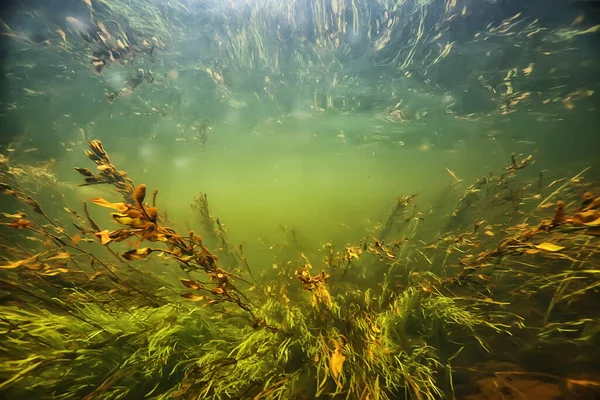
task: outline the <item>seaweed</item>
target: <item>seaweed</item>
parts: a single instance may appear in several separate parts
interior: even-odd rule
[[[11,396],[71,399],[156,398],[244,398],[267,399],[309,398],[412,399],[473,398],[521,395],[539,396],[594,395],[600,390],[600,383],[585,367],[600,361],[593,349],[598,338],[597,311],[593,305],[600,282],[598,249],[600,202],[593,186],[584,182],[583,171],[557,189],[522,182],[522,201],[529,212],[515,213],[501,203],[493,205],[504,210],[492,224],[476,218],[461,232],[444,231],[431,244],[414,238],[426,223],[416,205],[406,217],[409,198],[400,197],[378,238],[370,235],[340,250],[331,242],[314,251],[300,249],[295,230],[284,229],[285,250],[278,254],[281,265],[291,266],[253,276],[241,247],[235,252],[230,248],[221,222],[210,215],[206,194],[196,199],[200,227],[216,248],[213,252],[198,233],[180,234],[160,216],[156,193],[147,201],[147,185],[136,183],[113,165],[101,142],[92,140],[85,155],[98,166],[96,171],[77,168],[87,185],[111,186],[123,199],[115,203],[96,196],[90,203],[110,211],[111,219],[120,226],[114,230],[103,229],[83,204],[83,214],[67,207],[58,219],[46,213],[34,196],[4,182],[1,191],[32,210],[2,214],[2,225],[13,232],[40,239],[11,248],[0,265],[1,394]],[[504,182],[533,161],[514,159],[502,175],[485,183],[504,191]],[[560,364],[536,363],[537,358],[556,358],[560,348]],[[363,271],[370,271],[378,280],[365,280]],[[553,210],[543,205],[558,197]],[[469,206],[486,210],[489,202]],[[248,267],[235,272],[241,259]]]

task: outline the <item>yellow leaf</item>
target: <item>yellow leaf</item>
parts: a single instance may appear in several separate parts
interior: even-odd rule
[[[584,223],[585,226],[596,227],[596,226],[600,226],[600,217],[590,222]]]
[[[528,67],[522,70],[525,76],[529,76],[532,73],[533,69],[533,63],[530,63]]]
[[[143,227],[144,224],[140,218],[131,218],[125,214],[113,213],[111,214],[114,220],[123,225],[125,225],[130,226],[136,228]]]
[[[330,357],[330,369],[333,376],[336,380],[338,378],[342,371],[343,364],[345,360],[345,356],[342,354],[340,346],[336,344],[336,348]]]
[[[552,252],[556,252],[564,249],[566,247],[557,245],[548,242],[544,242],[542,243],[534,246],[538,249],[547,251]]]
[[[90,282],[92,281],[102,274],[102,273],[103,272],[97,271],[89,277]]]
[[[20,213],[15,214],[1,213],[4,217],[14,219],[21,219],[26,217],[26,214],[22,212]]]
[[[47,258],[46,261],[51,260],[71,259],[71,254],[67,252],[59,252],[54,256]]]
[[[0,269],[12,269],[17,268],[26,264],[28,264],[32,263],[37,260],[40,255],[41,254],[38,254],[26,259],[18,261],[5,265],[0,265]]]
[[[101,239],[101,243],[104,245],[105,245],[111,242],[113,240],[110,238],[109,231],[107,230],[103,230],[103,231],[95,233],[95,236]]]

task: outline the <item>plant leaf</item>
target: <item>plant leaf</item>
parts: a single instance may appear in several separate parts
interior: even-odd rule
[[[103,207],[110,208],[114,209],[122,213],[128,210],[128,206],[124,203],[113,203],[109,202],[102,198],[98,197],[94,198],[90,200],[95,204]]]
[[[89,169],[85,168],[80,168],[76,167],[75,170],[82,175],[88,177],[92,177],[93,175],[93,174]]]
[[[104,231],[94,233],[95,236],[101,239],[101,244],[105,245],[111,242],[112,240],[112,238],[110,238],[109,231],[107,230],[102,230]]]
[[[195,295],[197,294],[191,293],[186,293],[182,295],[182,297],[190,301],[200,301],[204,300],[205,296]]]
[[[341,352],[339,347],[337,347],[330,357],[330,368],[332,375],[336,380],[341,373],[344,361],[345,361],[345,357]]]
[[[187,287],[191,289],[198,290],[204,287],[198,282],[190,279],[182,279],[181,282]]]
[[[586,226],[593,227],[600,226],[600,217],[592,221],[583,224]]]
[[[538,249],[550,252],[555,252],[563,250],[566,247],[557,245],[548,242],[544,242],[534,246]]]
[[[146,248],[140,248],[132,250],[122,253],[122,257],[126,259],[127,260],[142,259],[149,255],[153,250],[154,249]]]
[[[538,249],[528,249],[524,251],[526,253],[524,254],[529,254],[531,255],[540,253],[540,250]]]
[[[6,213],[2,212],[4,213],[1,213],[4,217],[14,219],[21,219],[26,217],[26,213],[22,212],[16,214],[12,214]]]
[[[130,226],[136,228],[143,227],[144,223],[141,219],[136,217],[134,218],[130,217],[126,214],[112,213],[111,215],[113,219],[119,223],[120,224]]]
[[[60,252],[55,255],[46,259],[45,261],[54,260],[69,259],[71,258],[71,254],[67,252]]]
[[[26,264],[28,264],[32,263],[38,259],[41,254],[37,254],[27,259],[17,261],[10,263],[6,265],[0,265],[0,269],[12,269],[17,268]]]

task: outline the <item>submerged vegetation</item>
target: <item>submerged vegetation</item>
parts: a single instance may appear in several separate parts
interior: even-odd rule
[[[100,141],[93,140],[86,154],[98,169],[76,168],[89,186],[103,184],[109,196],[112,188],[122,200],[114,203],[99,197],[90,199],[97,206],[114,210],[109,214],[119,229],[104,229],[84,203],[82,212],[66,207],[61,215],[50,215],[5,170],[1,191],[15,200],[15,210],[3,213],[5,261],[0,265],[2,358],[0,390],[10,397],[74,398],[244,398],[267,399],[306,398],[419,399],[454,398],[549,398],[597,393],[600,389],[598,377],[590,375],[589,366],[599,362],[595,348],[598,334],[596,300],[600,277],[598,250],[600,203],[595,184],[585,179],[585,172],[541,186],[518,176],[533,160],[516,156],[502,174],[489,176],[468,187],[454,212],[455,223],[432,239],[420,236],[420,227],[428,222],[419,214],[415,196],[400,197],[387,223],[380,225],[380,234],[338,251],[331,242],[323,247],[327,257],[311,252],[277,260],[281,268],[257,274],[240,249],[229,247],[220,222],[210,215],[206,194],[195,199],[202,234],[177,232],[159,207],[160,197],[156,189],[148,200],[146,184],[137,185],[111,162]],[[381,277],[378,282],[364,277],[364,273]],[[203,235],[211,240],[212,250],[204,244]]]
[[[0,21],[0,44],[4,53],[0,120],[18,123],[2,129],[0,142],[0,398],[81,399],[457,399],[480,400],[529,399],[588,399],[600,397],[600,321],[600,186],[594,140],[583,140],[572,115],[594,114],[598,59],[581,50],[600,29],[578,12],[565,23],[555,23],[517,2],[454,0],[131,0],[72,0],[68,9],[53,10],[51,2],[30,0],[19,3],[11,19]],[[221,149],[246,147],[249,137],[260,142],[243,150],[270,158],[276,171],[287,161],[277,147],[260,148],[271,140],[294,147],[317,140],[326,166],[336,165],[342,143],[353,165],[359,155],[409,159],[403,168],[391,162],[381,179],[365,157],[345,185],[324,173],[320,178],[343,202],[371,189],[371,179],[393,192],[380,219],[357,220],[356,241],[322,240],[293,225],[280,225],[279,237],[259,236],[261,247],[239,238],[257,233],[257,226],[237,234],[225,215],[224,204],[207,185],[226,164]],[[455,154],[463,169],[439,168],[449,184],[422,183],[413,189],[411,176],[440,165],[413,165],[407,149],[423,156],[433,148],[441,154]],[[470,167],[463,145],[486,140],[505,165],[493,171],[476,168],[477,180],[463,173]],[[236,187],[235,200],[240,208],[274,176],[257,176],[253,194]],[[538,133],[557,126],[568,131],[575,154],[567,161],[566,139]],[[202,166],[168,152],[181,143],[202,160]],[[181,199],[194,217],[185,220],[172,209]],[[289,204],[289,209],[302,208],[318,188]],[[305,175],[317,174],[316,156],[309,153]],[[315,129],[325,116],[335,116],[334,129]],[[297,183],[283,172],[271,183],[274,187],[289,178],[288,189]],[[83,146],[88,165],[72,165]],[[327,230],[326,210],[313,218]],[[540,145],[551,140],[561,143],[558,152]],[[367,113],[365,128],[353,117]],[[235,168],[253,169],[242,161]],[[285,136],[272,127],[285,126]]]

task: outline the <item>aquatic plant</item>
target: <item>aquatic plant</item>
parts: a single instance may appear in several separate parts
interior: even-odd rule
[[[264,274],[254,276],[244,255],[230,249],[221,224],[211,216],[205,194],[195,201],[202,227],[222,256],[212,252],[195,232],[181,235],[162,221],[155,190],[150,203],[146,200],[146,185],[139,185],[113,165],[100,141],[91,141],[86,154],[98,169],[76,168],[88,185],[111,185],[124,201],[114,203],[98,197],[91,199],[95,205],[114,210],[109,216],[121,227],[113,230],[102,229],[84,203],[83,216],[68,207],[59,219],[48,215],[33,196],[7,183],[0,184],[2,192],[32,210],[3,214],[5,228],[27,235],[28,244],[3,245],[4,261],[0,266],[2,361],[0,391],[9,396],[72,399],[157,398],[244,398],[267,399],[301,398],[432,399],[498,391],[526,393],[532,381],[554,393],[598,390],[600,382],[581,375],[569,375],[580,364],[573,355],[564,360],[565,370],[528,365],[529,357],[545,357],[557,347],[584,348],[592,346],[597,336],[596,309],[589,306],[599,284],[597,237],[600,203],[579,173],[544,198],[538,194],[530,198],[541,201],[517,222],[511,203],[495,201],[520,170],[531,165],[531,158],[514,159],[501,176],[486,179],[487,193],[481,194],[481,182],[466,191],[479,193],[468,208],[489,207],[488,201],[508,212],[486,227],[479,219],[462,233],[446,231],[432,244],[413,240],[424,220],[416,210],[403,217],[411,197],[401,197],[379,234],[338,252],[330,242],[319,273],[303,253],[294,271],[282,269],[276,272],[298,280],[294,283]],[[553,214],[533,225],[528,223],[558,195],[565,200],[557,201]],[[385,273],[375,285],[361,278],[364,267]],[[528,343],[510,356],[501,352],[514,342]],[[513,223],[502,223],[502,238],[494,239],[502,217]],[[521,199],[530,191],[540,186],[526,184]],[[591,352],[589,362],[597,361]]]

